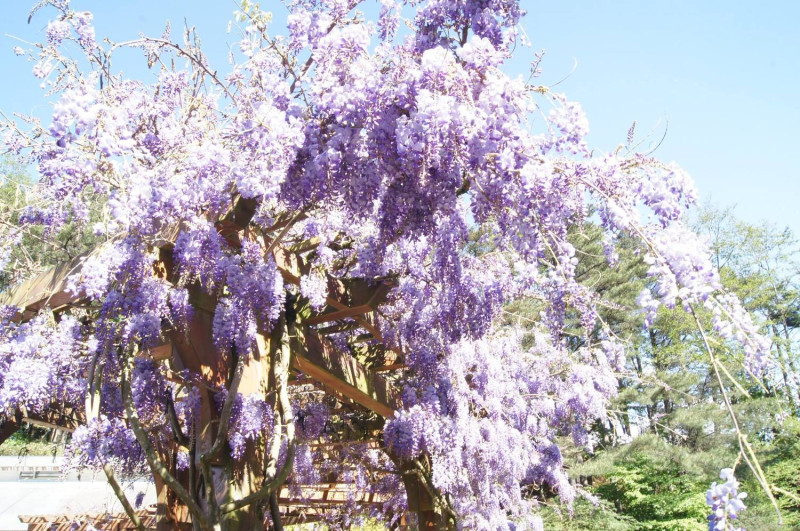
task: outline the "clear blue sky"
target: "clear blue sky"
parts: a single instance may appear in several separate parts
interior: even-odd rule
[[[741,1],[595,0],[542,2],[522,0],[529,14],[523,23],[534,47],[520,50],[512,67],[524,73],[534,50],[546,48],[542,84],[553,84],[572,72],[574,60],[579,66],[557,88],[584,106],[591,124],[590,143],[602,149],[615,149],[635,119],[639,135],[655,128],[659,138],[668,119],[668,135],[656,153],[662,160],[678,162],[693,175],[702,197],[722,206],[736,206],[736,214],[749,222],[768,221],[781,228],[788,226],[800,237],[800,29],[800,1],[745,2]],[[197,27],[212,62],[225,70],[228,44],[237,38],[225,32],[235,6],[233,0],[72,0],[73,9],[94,11],[98,36],[112,36],[117,42],[137,37],[139,32],[160,36],[166,20],[171,19],[175,37],[185,21]],[[0,71],[5,79],[0,85],[0,110],[32,112],[44,117],[50,105],[30,73],[30,65],[10,51],[18,43],[6,34],[32,41],[41,39],[49,12],[40,12],[29,26],[26,22],[30,0],[0,0]],[[115,65],[131,75],[144,75],[143,60],[132,54]],[[279,2],[262,0],[261,7],[275,12],[274,28],[283,25],[285,11]]]

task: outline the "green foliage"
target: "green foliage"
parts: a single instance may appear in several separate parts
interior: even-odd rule
[[[656,530],[702,530],[706,528],[707,507],[705,501],[705,493],[707,486],[702,476],[690,474],[678,463],[668,459],[659,460],[645,454],[628,455],[620,461],[606,477],[604,482],[595,488],[595,492],[618,507],[622,514],[632,517],[638,522],[637,529]]]
[[[545,530],[562,531],[588,531],[601,529],[605,531],[627,531],[637,529],[637,522],[629,516],[618,514],[614,511],[614,507],[608,502],[601,499],[595,504],[580,496],[574,502],[571,515],[566,507],[547,504],[542,506],[541,514]]]
[[[779,229],[767,224],[752,225],[735,219],[731,211],[706,206],[698,212],[695,229],[709,237],[714,261],[719,270],[723,284],[738,295],[749,312],[756,316],[761,325],[762,332],[773,340],[774,358],[780,368],[780,374],[765,382],[767,394],[782,394],[795,416],[800,416],[797,392],[791,388],[792,373],[797,377],[800,364],[796,351],[794,333],[800,326],[800,243],[788,229]]]
[[[607,426],[599,427],[600,447],[593,456],[571,453],[572,475],[593,477],[593,491],[636,523],[630,529],[707,529],[705,492],[723,467],[732,466],[739,453],[737,434],[723,402],[720,386],[693,318],[680,310],[660,309],[655,325],[644,333],[630,309],[632,293],[648,282],[635,254],[620,252],[620,262],[613,270],[596,260],[597,243],[588,238],[580,251],[588,282],[619,274],[614,283],[627,289],[605,291],[611,305],[629,309],[611,323],[629,339],[628,372],[619,375],[620,393],[611,408],[623,433],[611,437]],[[800,413],[789,383],[798,366],[793,333],[800,323],[797,243],[789,232],[738,222],[727,212],[707,208],[699,211],[697,229],[709,236],[714,263],[719,267],[723,285],[737,294],[773,342],[773,353],[782,368],[757,381],[745,372],[742,353],[728,343],[710,336],[726,391],[743,434],[756,446],[769,482],[773,484],[787,527],[778,528],[778,518],[766,494],[743,464],[736,472],[750,496],[741,522],[747,529],[800,529],[800,429],[794,428],[797,419],[786,416]],[[711,317],[701,309],[697,314],[706,331],[711,329]],[[594,528],[590,517],[586,522],[572,522],[570,529]]]
[[[47,440],[48,430],[32,427],[20,430],[15,433],[0,445],[0,455],[7,456],[46,456],[63,455],[64,449],[64,443],[52,443]]]
[[[771,454],[765,461],[764,465],[766,477],[773,489],[787,529],[800,529],[800,421],[796,418],[787,418],[773,442],[770,446]]]
[[[48,267],[70,261],[85,252],[97,246],[101,239],[86,228],[79,228],[77,223],[70,221],[57,234],[45,236],[43,226],[28,226],[23,229],[22,238],[18,245],[13,245],[8,265],[0,273],[0,292]],[[17,226],[21,215],[30,206],[36,206],[37,198],[32,194],[34,182],[22,167],[7,161],[0,160],[0,237],[14,239],[12,226]],[[90,222],[99,221],[102,216],[103,203],[90,196]]]

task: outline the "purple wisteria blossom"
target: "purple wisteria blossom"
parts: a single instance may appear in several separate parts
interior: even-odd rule
[[[742,531],[741,527],[735,527],[734,523],[740,512],[746,508],[742,500],[747,497],[747,493],[738,491],[739,485],[732,468],[721,469],[720,476],[724,483],[713,482],[706,494],[706,501],[711,509],[711,513],[708,518],[709,524],[709,531]]]

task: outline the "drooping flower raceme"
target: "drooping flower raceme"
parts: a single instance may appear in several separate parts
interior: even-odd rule
[[[706,501],[712,510],[708,518],[709,524],[709,531],[742,531],[741,527],[735,527],[734,522],[738,516],[746,507],[742,501],[747,497],[747,493],[738,491],[739,485],[732,468],[721,469],[720,476],[724,483],[713,482],[706,494]]]

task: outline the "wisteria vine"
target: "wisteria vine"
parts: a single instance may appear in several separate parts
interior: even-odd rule
[[[541,529],[535,493],[547,487],[569,502],[574,496],[555,437],[570,434],[579,445],[591,447],[591,425],[603,417],[624,361],[623,344],[597,314],[598,294],[575,278],[578,260],[569,229],[592,222],[602,226],[609,267],[614,265],[616,241],[633,237],[648,264],[653,286],[638,297],[649,323],[660,306],[709,309],[718,334],[743,345],[749,370],[757,374],[767,366],[769,346],[735,297],[723,293],[703,242],[686,228],[681,216],[697,197],[691,179],[678,167],[641,154],[598,153],[587,146],[588,122],[580,105],[549,89],[508,75],[503,69],[522,36],[518,29],[524,11],[516,0],[383,1],[376,24],[367,23],[357,0],[291,0],[286,37],[269,31],[270,17],[245,2],[237,15],[243,36],[228,66],[211,67],[190,31],[174,43],[170,33],[123,43],[97,41],[89,12],[73,10],[68,0],[49,0],[36,6],[50,19],[44,44],[16,52],[33,60],[33,72],[56,98],[49,124],[3,124],[4,149],[38,170],[37,199],[22,218],[22,229],[41,224],[53,236],[68,222],[81,224],[106,239],[70,278],[69,290],[87,303],[56,320],[48,311],[21,323],[16,308],[3,308],[0,318],[0,411],[37,411],[54,402],[86,407],[86,424],[73,436],[69,460],[76,466],[112,467],[129,474],[146,466],[175,493],[202,528],[213,528],[249,503],[268,504],[284,481],[299,495],[322,474],[332,474],[383,497],[383,507],[368,509],[353,499],[329,520],[346,528],[359,513],[395,520],[405,509],[400,470],[418,475],[445,520],[467,529]],[[379,432],[380,446],[331,452],[350,414],[309,387],[288,387],[289,339],[293,334],[286,301],[320,312],[328,303],[331,284],[352,280],[392,280],[394,287],[376,312],[383,345],[401,354],[404,367],[388,378],[402,388],[402,405]],[[213,299],[212,341],[230,373],[217,381],[198,370],[148,358],[169,333],[180,339],[202,315],[200,296]],[[261,461],[268,487],[235,499],[216,499],[210,471],[222,459],[234,463]],[[502,305],[523,296],[542,302],[533,344],[523,347],[522,333],[497,325]],[[110,66],[115,49],[140,47],[157,76],[152,82],[122,78]],[[240,394],[239,387],[266,336],[271,339],[271,390]],[[278,265],[289,248],[303,260],[302,276],[292,283]],[[576,314],[586,340],[579,350],[569,348],[564,332]],[[245,224],[232,231],[225,221],[244,203],[251,209]],[[476,232],[492,243],[490,253],[465,252]],[[220,418],[218,433],[203,446],[199,442],[207,418]],[[179,457],[171,471],[157,457],[171,451]],[[168,252],[171,274],[153,274]],[[18,240],[4,236],[1,255]],[[84,53],[78,59],[65,52],[77,46]],[[99,219],[88,207],[103,205]],[[366,330],[356,321],[353,336]]]

